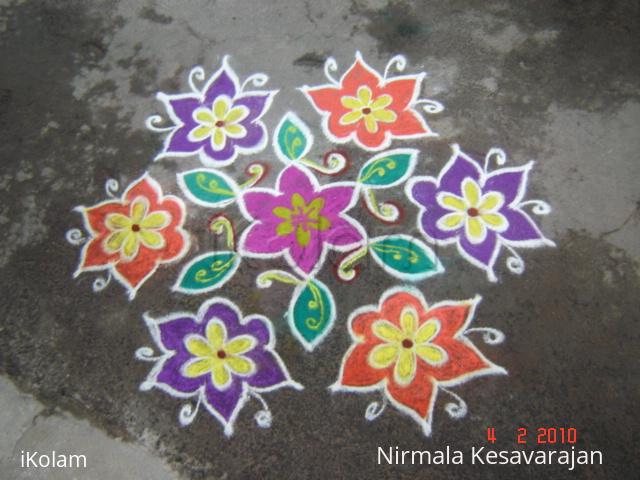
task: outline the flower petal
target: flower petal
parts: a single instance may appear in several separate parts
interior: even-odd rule
[[[468,206],[465,200],[456,195],[451,194],[446,192],[440,192],[437,196],[437,200],[440,205],[446,208],[462,212],[466,212]]]
[[[489,225],[493,230],[500,231],[504,231],[508,226],[504,217],[504,216],[498,213],[490,213],[488,214],[482,214],[480,218],[481,218],[484,223]]]
[[[256,368],[253,362],[245,357],[239,356],[232,356],[225,359],[226,366],[235,374],[245,376],[253,374],[255,372]]]
[[[212,143],[214,150],[221,150],[225,144],[226,138],[223,128],[215,128],[213,134],[212,139]]]
[[[156,249],[160,249],[165,246],[165,242],[164,238],[160,233],[150,230],[141,229],[139,233],[139,239],[147,248]]]
[[[211,347],[215,351],[219,350],[223,348],[225,343],[227,334],[224,325],[217,321],[214,320],[209,322],[206,328],[206,336]]]
[[[394,363],[398,357],[400,349],[397,345],[381,344],[383,345],[378,345],[372,349],[368,357],[369,364],[374,368],[379,369],[383,369],[388,367]]]
[[[386,94],[383,94],[376,98],[371,104],[371,109],[375,111],[379,111],[390,105],[393,101],[393,99],[390,95]],[[395,112],[390,112],[393,113]]]
[[[294,232],[295,229],[291,221],[286,221],[279,224],[278,225],[276,229],[276,232],[278,236],[287,236]]]
[[[483,212],[492,212],[501,208],[504,202],[502,196],[496,192],[489,192],[482,197],[477,208]]]
[[[372,93],[371,89],[367,86],[360,86],[357,91],[357,96],[362,106],[369,106],[369,105],[371,101]]]
[[[530,217],[525,213],[518,209],[505,208],[501,212],[504,216],[507,223],[507,229],[499,235],[506,240],[513,242],[522,242],[539,241],[544,239],[543,235]]]
[[[171,221],[171,217],[168,212],[160,211],[156,211],[146,216],[140,223],[140,227],[144,229],[161,229],[167,226]]]
[[[305,247],[310,244],[311,237],[311,233],[306,227],[301,224],[299,224],[296,230],[296,240],[300,246]]]
[[[382,319],[374,322],[372,326],[372,330],[375,335],[381,339],[390,342],[400,342],[403,340],[404,336],[401,330],[387,320]]]
[[[204,338],[199,335],[190,335],[185,340],[185,347],[189,353],[196,357],[211,357],[215,352],[210,343]]]
[[[483,174],[477,162],[468,159],[460,153],[455,158],[448,163],[441,175],[439,183],[439,187],[441,191],[445,191],[456,195],[462,197],[462,185],[464,180],[468,178],[472,179],[477,183]]]
[[[105,252],[110,253],[114,253],[120,250],[123,244],[129,235],[134,235],[130,230],[118,230],[111,234],[107,237],[104,243],[104,248]]]
[[[494,252],[500,245],[497,241],[496,233],[491,230],[487,230],[487,234],[483,241],[477,243],[473,243],[464,235],[460,237],[460,248],[468,255],[485,267],[490,268],[495,260],[494,256]]]
[[[371,133],[376,133],[378,130],[378,125],[376,120],[374,116],[370,114],[364,116],[366,130]]]
[[[108,214],[105,219],[105,223],[107,227],[111,230],[116,230],[129,228],[132,223],[131,219],[127,216],[122,214],[116,213]]]
[[[447,355],[445,350],[438,346],[433,345],[429,344],[430,345],[420,345],[416,346],[415,351],[418,356],[423,360],[431,365],[436,366],[444,364],[447,360]]]
[[[212,369],[212,364],[210,358],[196,358],[186,363],[183,368],[183,373],[185,377],[189,378],[193,378],[201,376],[209,373]]]
[[[233,138],[243,138],[246,134],[246,129],[242,125],[234,124],[229,124],[222,127],[227,136]]]
[[[221,96],[216,99],[213,104],[213,112],[216,120],[224,120],[228,112],[229,106],[229,100],[225,96]]]
[[[478,208],[481,194],[481,191],[477,183],[471,179],[467,178],[462,182],[462,189],[464,198],[467,204],[471,208]]]
[[[247,117],[249,113],[249,109],[244,106],[235,106],[230,109],[223,121],[228,124],[233,124],[237,123],[241,121]]]
[[[144,197],[138,197],[132,202],[131,207],[131,222],[135,224],[140,224],[145,217],[148,209],[149,204],[148,200]]]
[[[346,108],[350,110],[360,109],[364,107],[363,106],[359,99],[355,97],[349,96],[344,96],[340,98],[340,103]]]
[[[216,120],[214,117],[212,112],[208,108],[202,107],[195,110],[193,114],[194,119],[205,126],[209,127],[214,124]]]
[[[397,117],[394,111],[383,109],[385,110],[374,110],[371,114],[377,121],[387,123],[391,123],[396,121]]]
[[[450,213],[440,217],[436,223],[437,226],[440,230],[449,231],[455,230],[461,227],[463,223],[466,218],[466,215],[461,213]]]
[[[405,336],[413,338],[417,328],[418,322],[418,315],[415,309],[411,307],[407,307],[402,310],[400,318],[400,323],[403,332]]]
[[[130,260],[136,257],[138,253],[139,249],[139,240],[138,236],[134,233],[130,233],[125,239],[123,245],[122,252],[125,259]]]
[[[404,348],[401,348],[399,354],[394,370],[394,381],[398,384],[404,386],[409,385],[414,380],[416,371],[416,356],[412,350]]]
[[[195,128],[189,133],[189,137],[195,141],[201,141],[207,138],[211,135],[212,130],[214,130],[214,127],[202,125]]]
[[[242,335],[234,338],[227,342],[224,347],[224,351],[232,355],[237,355],[242,354],[256,347],[256,339],[249,335]]]
[[[348,125],[353,124],[359,121],[363,116],[361,110],[353,110],[341,116],[339,121],[341,125]]]
[[[416,333],[415,338],[415,343],[422,344],[428,342],[437,335],[440,329],[440,323],[435,319],[430,319],[422,324]]]
[[[231,376],[225,364],[227,362],[218,362],[212,365],[211,375],[212,381],[215,387],[219,389],[226,389],[231,383]]]
[[[465,234],[471,243],[476,244],[481,243],[485,239],[486,235],[486,229],[484,224],[480,218],[468,216],[466,220],[465,229]]]

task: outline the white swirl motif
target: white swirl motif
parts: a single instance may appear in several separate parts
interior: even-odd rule
[[[390,59],[385,68],[384,73],[384,77],[385,81],[388,77],[389,71],[394,65],[397,72],[403,72],[406,67],[407,63],[406,58],[402,55],[396,55]]]
[[[204,69],[200,66],[195,66],[190,72],[188,78],[188,82],[192,91],[196,94],[201,95],[201,89],[196,85],[195,81],[201,82],[205,80],[206,76]]]
[[[388,402],[387,398],[385,396],[382,402],[374,401],[369,404],[366,409],[365,414],[365,419],[372,421],[379,417],[383,413],[387,406]]]
[[[468,412],[468,408],[466,402],[459,396],[453,392],[445,388],[441,387],[439,388],[454,398],[455,402],[450,402],[445,405],[445,409],[451,418],[456,419],[460,419],[466,416]]]
[[[334,57],[329,57],[325,62],[324,69],[324,73],[328,80],[334,85],[339,86],[340,84],[333,76],[331,72],[337,72],[338,68],[337,62]]]
[[[88,240],[85,238],[83,232],[79,229],[75,228],[67,231],[65,235],[67,242],[74,246],[78,246],[82,244]]]

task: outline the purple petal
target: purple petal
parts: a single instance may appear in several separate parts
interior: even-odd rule
[[[360,242],[363,238],[362,232],[355,227],[352,223],[342,218],[336,218],[331,220],[332,224],[329,231],[323,232],[323,241],[335,246],[345,246]]]
[[[493,230],[487,230],[487,234],[485,240],[478,244],[473,244],[467,239],[465,235],[461,235],[460,240],[460,246],[467,254],[485,266],[491,269],[494,258],[494,250],[499,247],[496,234]]]
[[[233,414],[234,411],[242,396],[243,389],[242,386],[242,380],[237,377],[233,377],[231,385],[225,390],[219,390],[213,386],[209,375],[207,375],[208,380],[206,390],[206,399],[208,404],[215,410],[228,422]]]
[[[312,192],[315,190],[312,182],[305,171],[292,165],[286,168],[279,178],[278,183],[278,190],[282,192],[290,195],[294,193],[298,193],[302,195],[307,203],[313,199]]]
[[[420,217],[420,223],[425,234],[432,239],[437,240],[447,240],[460,234],[464,227],[454,230],[442,230],[436,225],[439,219],[446,214],[451,213],[451,211],[443,208],[436,203],[427,207]]]
[[[437,205],[436,198],[437,191],[437,187],[434,181],[427,179],[428,180],[420,181],[416,182],[412,187],[411,192],[411,196],[413,197],[414,201],[428,208],[431,205]]]
[[[221,320],[224,324],[227,330],[235,328],[239,325],[239,318],[237,312],[226,304],[224,303],[215,303],[210,305],[204,314],[202,322],[202,331],[206,332],[206,326],[210,320],[215,318]]]
[[[249,227],[249,231],[242,236],[240,248],[249,252],[260,254],[276,254],[288,248],[295,240],[295,236],[290,235],[286,236],[278,236],[276,232],[276,224],[271,224],[255,223]]]
[[[244,355],[252,359],[257,367],[256,373],[250,377],[246,378],[246,382],[250,385],[257,388],[264,388],[279,384],[287,380],[287,378],[276,359],[273,353],[260,348],[256,348]]]
[[[280,200],[281,197],[273,193],[264,191],[249,191],[243,195],[242,200],[247,211],[252,218],[258,220],[262,220],[272,217],[274,208],[282,203]]]
[[[293,240],[291,243],[290,254],[294,262],[304,273],[309,274],[316,266],[321,256],[323,249],[323,243],[322,239],[316,230],[311,230],[311,238],[310,242],[307,246],[303,247],[295,240],[295,236],[292,236]]]
[[[246,324],[241,326],[241,329],[238,334],[248,334],[252,336],[257,339],[258,343],[263,346],[269,343],[271,334],[267,325],[264,319],[255,317],[250,319]]]
[[[354,187],[346,186],[330,186],[322,189],[317,196],[323,198],[324,204],[321,214],[325,216],[336,216],[347,209],[352,200],[354,192]]]
[[[226,136],[224,147],[219,150],[214,150],[209,137],[203,143],[204,150],[208,157],[214,160],[219,161],[224,161],[228,160],[234,156],[236,148],[236,144],[234,140]]]
[[[509,225],[505,232],[500,233],[500,236],[506,240],[511,241],[521,241],[540,240],[544,238],[535,224],[527,214],[519,210],[509,208],[505,208],[500,211],[505,217]]]
[[[177,350],[183,347],[183,340],[185,336],[194,333],[199,333],[203,327],[192,317],[183,317],[161,323],[158,326],[160,333],[160,340],[165,349],[170,350]]]
[[[177,391],[184,393],[193,393],[202,385],[207,381],[207,376],[202,376],[194,378],[189,378],[185,377],[181,374],[181,370],[184,364],[193,357],[183,348],[180,348],[175,355],[165,362],[162,369],[157,376],[157,381],[165,384]]]
[[[271,96],[271,92],[260,94],[245,95],[236,99],[234,102],[234,107],[239,105],[247,107],[249,110],[249,115],[242,121],[251,122],[260,118],[265,113],[265,109],[267,102]]]
[[[204,105],[210,106],[218,96],[225,95],[231,98],[235,97],[237,89],[233,80],[227,72],[226,66],[216,72],[216,75],[209,85],[205,93],[205,98]]]
[[[504,169],[494,172],[488,176],[483,189],[483,193],[487,193],[491,191],[496,191],[502,194],[505,198],[505,205],[510,205],[514,200],[519,201],[521,184],[524,192],[526,185],[522,183],[526,181],[526,176],[528,169],[522,168],[520,169],[512,169],[508,170]]]
[[[443,173],[439,183],[439,189],[442,191],[446,191],[459,196],[462,196],[461,185],[465,178],[471,178],[477,182],[481,179],[482,172],[476,161],[471,161],[459,154]]]
[[[266,129],[261,123],[252,123],[245,121],[239,123],[244,126],[247,132],[244,137],[236,139],[227,138],[227,144],[231,141],[233,144],[243,148],[248,149],[258,146],[265,136],[266,134]]]
[[[200,102],[197,98],[191,97],[186,98],[172,99],[169,102],[169,103],[175,114],[184,124],[190,124],[192,127],[195,126],[195,122],[193,119],[193,111],[197,108],[201,106]]]

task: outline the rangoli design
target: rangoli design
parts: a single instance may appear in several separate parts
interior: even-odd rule
[[[260,394],[288,386],[297,389],[303,388],[292,380],[283,362],[275,351],[275,337],[270,321],[261,315],[244,317],[236,305],[223,298],[214,297],[203,304],[195,317],[189,313],[179,312],[157,320],[145,315],[145,320],[154,341],[162,355],[155,356],[152,348],[142,347],[135,353],[138,359],[153,362],[155,366],[139,388],[144,391],[157,388],[176,398],[194,398],[197,402],[195,408],[190,403],[183,405],[178,419],[183,426],[193,421],[201,404],[223,425],[225,434],[229,436],[233,433],[234,422],[245,403],[252,397],[258,400],[263,408],[254,416],[259,426],[266,427],[270,425],[272,415],[266,403]]]
[[[501,168],[489,173],[489,163],[494,157],[499,165],[506,163],[506,156],[501,149],[492,149],[485,158],[483,169],[478,162],[460,150],[459,146],[453,145],[453,155],[438,177],[415,177],[406,186],[408,197],[419,206],[421,211],[418,221],[418,227],[428,240],[439,245],[456,244],[461,255],[474,265],[485,270],[490,281],[498,281],[493,267],[503,245],[512,255],[507,262],[507,267],[514,273],[521,274],[524,270],[524,262],[514,248],[533,248],[543,246],[554,246],[553,242],[545,238],[523,207],[532,206],[535,214],[548,214],[551,207],[539,200],[524,201],[529,173],[533,161],[521,167]]]
[[[487,343],[495,344],[503,341],[504,337],[500,331],[488,328],[469,328],[480,297],[464,301],[445,301],[429,306],[420,292],[414,289],[394,288],[384,293],[378,306],[373,305],[359,308],[352,313],[349,319],[349,330],[354,343],[343,358],[338,381],[331,387],[333,391],[360,392],[380,391],[384,394],[382,406],[376,401],[367,408],[366,419],[373,420],[380,415],[388,402],[411,417],[420,424],[425,435],[430,435],[434,408],[438,391],[445,391],[458,402],[448,404],[446,408],[451,417],[460,418],[467,414],[466,402],[448,389],[482,375],[506,374],[505,370],[486,359],[466,335],[476,330],[484,333]]]
[[[146,173],[129,186],[123,194],[121,199],[117,199],[113,193],[113,188],[118,186],[116,181],[107,181],[106,191],[112,198],[91,207],[78,206],[74,209],[82,214],[85,228],[90,238],[85,238],[79,229],[68,231],[67,238],[77,245],[84,243],[79,265],[73,277],[85,272],[108,270],[107,279],[100,277],[94,282],[94,291],[102,290],[108,283],[112,275],[128,289],[130,299],[134,298],[138,289],[157,269],[160,264],[179,261],[189,249],[189,237],[183,229],[185,214],[185,206],[180,198],[173,196],[163,196],[160,185]]]
[[[330,84],[313,87],[307,86],[300,88],[315,108],[323,117],[323,130],[330,140],[337,143],[345,143],[352,140],[361,148],[372,151],[382,150],[388,147],[393,139],[412,139],[437,135],[428,126],[416,109],[417,105],[424,104],[426,113],[437,113],[443,110],[442,105],[432,100],[419,99],[422,82],[426,74],[406,75],[389,78],[390,69],[395,65],[399,71],[403,71],[407,62],[403,56],[395,56],[387,65],[383,77],[366,63],[358,51],[355,60],[338,82],[330,72],[337,70],[337,64],[332,57],[325,62],[325,74]]]
[[[253,74],[241,85],[237,76],[228,64],[228,58],[226,55],[219,70],[213,74],[203,87],[199,88],[195,82],[204,80],[206,71],[201,67],[196,67],[189,73],[189,84],[192,92],[172,95],[158,92],[157,98],[162,102],[173,125],[168,127],[158,125],[162,120],[161,116],[152,116],[147,119],[147,127],[157,132],[166,133],[163,150],[156,156],[156,160],[166,157],[180,157],[198,154],[203,164],[213,167],[223,166],[232,163],[239,154],[249,154],[261,151],[267,145],[267,130],[261,118],[268,110],[277,91],[247,91],[246,87],[250,84],[258,87],[266,85],[268,78],[265,74]]]
[[[551,245],[526,210],[542,216],[552,210],[544,201],[524,199],[532,163],[517,167],[503,167],[507,157],[501,149],[491,149],[482,164],[453,144],[453,155],[438,176],[413,176],[422,155],[417,148],[391,147],[391,142],[435,136],[421,115],[443,111],[441,103],[420,98],[424,73],[391,76],[391,70],[403,72],[407,64],[403,56],[393,57],[380,75],[356,52],[355,61],[338,81],[333,76],[338,64],[330,57],[323,68],[329,84],[300,89],[322,118],[322,130],[328,141],[342,145],[351,141],[364,152],[330,150],[321,155],[314,151],[313,131],[295,112],[287,112],[275,126],[271,138],[271,161],[250,161],[240,178],[222,171],[240,156],[262,152],[268,144],[268,131],[263,119],[278,91],[260,89],[269,81],[265,74],[252,74],[242,84],[224,56],[220,68],[207,79],[204,68],[194,67],[188,77],[190,92],[175,94],[158,93],[169,120],[155,114],[146,120],[147,128],[165,135],[163,146],[156,159],[198,157],[204,167],[179,171],[176,180],[186,204],[178,197],[163,194],[160,185],[146,173],[117,196],[118,182],[109,179],[105,188],[110,198],[91,207],[76,207],[83,217],[86,234],[77,228],[67,232],[68,241],[83,248],[74,277],[86,272],[106,270],[108,275],[93,280],[93,291],[101,291],[114,276],[128,291],[130,300],[161,264],[181,261],[191,247],[185,227],[186,206],[210,210],[207,230],[224,239],[222,247],[195,252],[181,267],[171,289],[181,295],[207,295],[221,290],[251,258],[284,262],[286,268],[256,271],[256,287],[267,288],[277,281],[293,287],[285,316],[290,333],[309,353],[323,343],[339,318],[346,318],[328,285],[318,279],[332,250],[339,255],[332,268],[339,282],[356,282],[361,270],[372,265],[404,284],[384,292],[378,304],[358,308],[347,318],[353,343],[344,356],[334,391],[381,392],[383,402],[373,401],[364,416],[371,421],[380,415],[389,403],[419,422],[425,435],[430,435],[437,395],[441,391],[455,399],[444,407],[451,417],[462,418],[468,405],[449,388],[481,375],[507,374],[489,360],[471,343],[474,331],[490,346],[504,341],[504,335],[494,328],[470,326],[481,297],[428,305],[420,291],[406,283],[421,282],[446,270],[428,243],[408,233],[370,234],[360,214],[365,213],[384,226],[402,225],[406,215],[401,205],[389,199],[401,188],[419,208],[418,229],[429,244],[456,245],[462,257],[485,271],[489,280],[496,282],[495,263],[503,248],[510,252],[505,265],[514,273],[524,272],[524,262],[515,249]],[[240,410],[253,397],[262,405],[254,419],[260,427],[269,427],[273,416],[261,394],[284,387],[303,388],[291,378],[276,350],[273,322],[258,313],[245,318],[233,301],[217,296],[206,299],[196,315],[180,311],[157,319],[145,314],[144,319],[156,346],[137,349],[136,358],[154,364],[140,390],[158,389],[176,398],[193,401],[183,404],[178,419],[183,426],[193,422],[201,406],[223,425],[225,434],[230,437]],[[274,186],[258,187],[271,168],[278,168]],[[246,222],[241,232],[233,222],[238,213]]]

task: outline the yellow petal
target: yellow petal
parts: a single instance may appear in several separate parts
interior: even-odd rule
[[[114,253],[120,250],[125,240],[131,233],[130,231],[126,230],[121,230],[113,233],[109,235],[106,240],[104,246],[107,253]]]
[[[416,367],[416,360],[415,355],[412,350],[403,348],[399,351],[399,357],[394,370],[394,380],[400,385],[406,386],[411,383],[415,375]]]
[[[447,361],[447,354],[441,347],[433,345],[418,345],[415,349],[417,355],[422,359],[428,363],[432,365],[439,365]]]
[[[353,124],[359,121],[363,116],[362,112],[358,109],[359,110],[351,110],[353,111],[347,113],[340,118],[339,123],[342,125],[346,125]]]
[[[140,224],[145,217],[148,209],[148,201],[143,197],[139,197],[134,200],[131,206],[131,222],[134,224]]]
[[[130,218],[125,215],[116,213],[114,214],[110,214],[106,216],[105,221],[105,225],[111,230],[125,229],[130,227],[132,223]]]
[[[140,241],[147,247],[153,249],[162,249],[165,245],[164,237],[159,233],[152,230],[147,230],[143,229],[138,232]]]
[[[383,109],[385,110],[373,110],[371,114],[376,120],[382,122],[386,123],[390,123],[394,122],[397,118],[396,113],[390,110]]]
[[[472,242],[478,243],[484,239],[485,235],[485,228],[483,222],[477,217],[468,217],[466,224],[466,233],[469,238]]]
[[[480,198],[481,192],[479,187],[476,182],[469,178],[466,178],[462,184],[462,188],[463,194],[468,206],[477,208]]]
[[[212,364],[209,358],[201,358],[200,359],[192,360],[188,362],[185,366],[183,371],[184,375],[189,378],[193,378],[209,373],[211,370]]]
[[[224,120],[227,115],[229,106],[227,100],[223,97],[217,99],[214,103],[213,108],[214,115],[217,120]]]
[[[434,319],[430,319],[423,324],[418,330],[415,337],[415,342],[418,344],[422,344],[427,342],[434,338],[440,329],[440,325],[438,321]]]
[[[214,320],[209,322],[206,329],[206,335],[212,349],[215,351],[222,349],[225,343],[226,339],[226,331],[224,326],[219,322]]]
[[[213,127],[200,125],[202,126],[200,126],[192,130],[189,135],[194,139],[197,140],[202,140],[210,136],[213,129]]]
[[[138,235],[132,232],[128,235],[124,241],[123,247],[122,251],[125,258],[128,259],[133,259],[137,255],[139,248],[139,240]]]
[[[438,196],[438,203],[444,207],[450,209],[456,210],[457,211],[466,212],[467,208],[468,208],[466,202],[461,198],[457,196],[452,194],[445,193]]]
[[[359,87],[357,92],[357,96],[360,101],[361,105],[365,107],[369,105],[371,100],[372,92],[370,88],[366,86],[363,86]]]
[[[306,227],[301,224],[299,224],[296,231],[296,239],[299,244],[299,245],[304,247],[308,245],[310,242],[311,235],[310,231],[306,229]]]
[[[378,131],[378,127],[377,122],[373,115],[369,114],[364,117],[365,119],[365,126],[368,132],[371,133],[375,133]]]
[[[286,236],[292,234],[295,229],[291,222],[290,221],[286,221],[279,224],[276,229],[276,232],[278,236]]]
[[[461,213],[451,213],[443,216],[437,222],[437,227],[442,230],[453,230],[461,226],[465,219],[465,215]]]
[[[416,311],[411,307],[407,307],[403,309],[401,315],[400,322],[404,335],[408,337],[413,338],[418,324],[418,316]]]
[[[397,359],[400,348],[396,345],[382,344],[384,345],[379,345],[373,348],[369,354],[368,359],[371,366],[378,369],[387,368]]]
[[[220,362],[213,365],[212,372],[212,380],[215,386],[221,389],[227,387],[230,383],[231,378],[229,373],[223,362]]]
[[[246,352],[254,348],[256,344],[255,338],[249,335],[241,335],[232,339],[225,345],[224,350],[228,353],[232,355],[238,355]]]
[[[215,128],[214,130],[213,139],[213,143],[215,148],[218,149],[222,149],[225,143],[226,138],[224,132],[222,128]]]
[[[298,209],[297,214],[305,210],[306,204],[304,198],[298,193],[294,193],[291,198],[291,203],[294,208]]]
[[[140,227],[144,229],[159,229],[163,228],[169,224],[171,217],[168,212],[161,211],[157,211],[150,214],[146,216],[142,222],[140,223]]]
[[[375,111],[383,109],[391,104],[393,100],[391,96],[387,94],[384,94],[380,96],[371,104],[371,109]]]
[[[247,108],[243,106],[236,106],[230,110],[224,119],[224,123],[236,123],[242,120],[248,116],[249,112]]]
[[[255,365],[251,360],[244,357],[238,356],[234,356],[232,357],[228,357],[225,361],[226,365],[233,372],[239,375],[247,375],[252,374],[255,370]]]
[[[498,194],[494,192],[490,192],[482,197],[481,201],[479,204],[478,209],[484,212],[494,211],[502,206],[503,202],[502,197]]]
[[[320,215],[315,223],[308,223],[309,226],[316,229],[320,231],[324,231],[330,228],[331,224],[329,220],[325,217]]]
[[[226,124],[223,128],[226,133],[226,135],[232,138],[243,138],[246,134],[246,130],[243,125],[233,124]]]
[[[310,219],[315,220],[317,219],[324,205],[324,198],[318,197],[313,200],[303,211]]]
[[[351,110],[360,109],[363,107],[359,99],[349,96],[343,96],[341,99],[341,104],[346,108]]]
[[[185,342],[185,346],[188,352],[197,357],[202,357],[207,358],[213,356],[216,352],[212,348],[209,342],[204,338],[198,335],[194,335],[187,338]]]
[[[273,214],[280,218],[288,220],[291,218],[292,213],[290,209],[284,207],[278,206],[280,207],[275,207],[272,211]]]
[[[500,228],[506,225],[506,219],[500,214],[482,214],[481,217],[484,222],[495,228]]]
[[[401,330],[393,324],[386,320],[378,320],[373,323],[372,328],[373,333],[379,338],[388,342],[400,342],[405,338]]]
[[[211,125],[215,123],[215,120],[212,113],[209,109],[204,108],[200,108],[196,110],[194,117],[199,123],[207,125]]]

